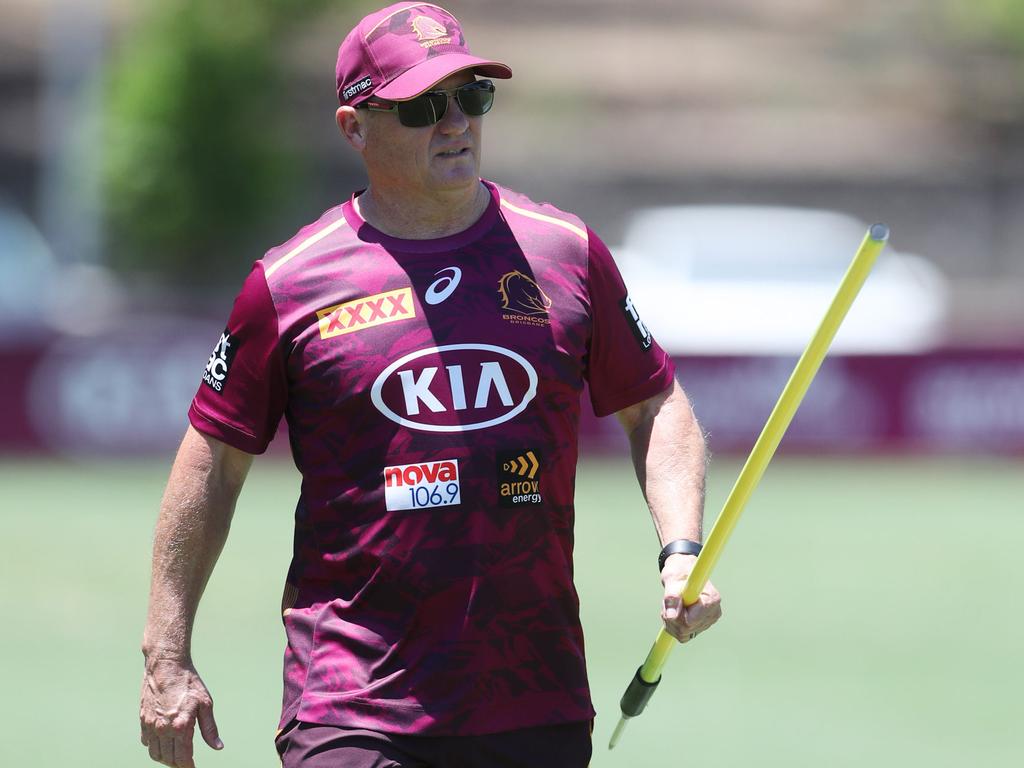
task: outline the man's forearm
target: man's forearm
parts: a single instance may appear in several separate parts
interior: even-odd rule
[[[706,456],[704,436],[685,394],[676,381],[665,392],[621,411],[617,414],[628,434],[636,473],[650,510],[661,544],[680,539],[701,542]],[[683,605],[681,596],[697,557],[691,554],[676,553],[669,556],[662,565],[661,576],[664,590],[661,614],[667,631],[681,642],[689,642],[721,617],[721,597],[710,580],[703,585],[699,597],[693,604]]]
[[[620,416],[629,436],[632,457],[638,479],[649,507],[661,544],[678,539],[701,541],[706,459],[705,440],[701,429],[694,416],[688,399],[677,382],[666,393],[642,403]]]
[[[164,496],[154,538],[152,577],[148,617],[143,642],[143,650],[147,657],[154,660],[165,658],[188,659],[190,655],[192,625],[201,596],[226,539],[235,503],[249,463],[244,456],[230,450],[190,429],[178,452]]]

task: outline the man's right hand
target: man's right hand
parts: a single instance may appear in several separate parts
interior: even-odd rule
[[[142,689],[140,715],[142,745],[148,746],[151,758],[160,763],[177,768],[194,768],[193,751],[193,730],[197,721],[204,740],[211,748],[219,750],[224,746],[219,737],[213,713],[211,696],[191,662],[174,659],[147,660]]]

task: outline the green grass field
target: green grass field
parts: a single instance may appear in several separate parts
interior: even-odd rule
[[[594,768],[666,766],[1018,766],[1024,754],[1021,720],[1024,685],[1021,554],[1024,550],[1024,472],[1020,462],[950,458],[941,460],[778,459],[767,471],[713,577],[724,596],[725,617],[718,627],[674,655],[647,713],[632,721],[615,753],[605,748],[618,714],[618,698],[657,632],[660,589],[656,571],[657,540],[625,461],[583,464],[579,475],[577,567],[596,707]],[[0,741],[0,765],[20,768],[146,766],[149,758],[138,742],[137,705],[142,666],[139,646],[146,605],[150,539],[167,466],[146,464],[7,463],[0,464],[0,504],[3,526],[2,665],[7,731]],[[197,749],[200,768],[277,766],[272,744],[280,697],[279,667],[284,637],[278,619],[279,595],[290,551],[290,523],[297,483],[292,467],[261,459],[249,477],[229,541],[200,611],[193,656],[213,695],[225,752]],[[714,463],[708,489],[708,530],[739,468],[733,460]]]

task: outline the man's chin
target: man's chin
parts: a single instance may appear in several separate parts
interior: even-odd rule
[[[448,192],[456,192],[462,190],[469,192],[475,192],[479,179],[478,169],[474,165],[458,169],[451,169],[446,173],[440,175],[435,181],[434,188]]]

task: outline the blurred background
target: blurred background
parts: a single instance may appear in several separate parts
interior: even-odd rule
[[[643,318],[677,362],[713,451],[708,516],[711,520],[870,222],[886,221],[894,234],[768,473],[717,579],[734,606],[717,642],[698,646],[623,742],[635,766],[660,764],[659,745],[685,727],[710,743],[691,747],[705,765],[794,765],[1019,764],[1019,647],[1024,631],[1010,608],[1024,580],[1011,565],[1023,541],[1024,439],[1024,5],[1017,0],[588,0],[458,0],[446,6],[462,20],[472,50],[514,67],[485,123],[483,175],[581,216],[611,245]],[[336,134],[334,64],[340,38],[377,3],[305,0],[4,0],[0,18],[0,508],[4,520],[2,615],[33,614],[38,623],[5,632],[2,674],[30,690],[13,708],[15,737],[0,744],[0,762],[27,765],[145,764],[133,734],[150,535],[163,481],[201,373],[251,261],[366,184],[358,158]],[[201,616],[205,676],[223,678],[218,700],[234,730],[234,752],[205,756],[200,765],[271,765],[281,634],[273,606],[290,552],[288,527],[298,483],[280,438],[250,491]],[[603,750],[621,692],[658,628],[647,606],[659,596],[649,552],[656,547],[625,460],[617,423],[586,416],[580,482],[579,576],[598,709],[597,743]],[[786,622],[766,609],[781,584],[804,590],[812,573],[815,585]],[[71,717],[70,736],[55,744],[47,734],[55,710]],[[635,509],[622,530],[621,506]]]

